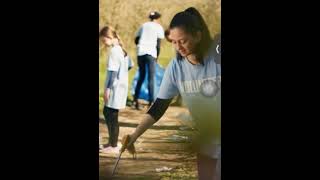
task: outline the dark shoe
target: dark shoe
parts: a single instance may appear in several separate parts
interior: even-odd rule
[[[136,111],[137,110],[141,110],[140,107],[139,103],[136,99],[135,104]]]

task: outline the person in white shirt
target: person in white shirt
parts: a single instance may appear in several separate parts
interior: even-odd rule
[[[124,49],[120,38],[112,27],[108,26],[104,26],[101,30],[99,35],[101,40],[106,46],[110,47],[110,51],[108,59],[107,68],[107,77],[105,83],[105,88],[104,97],[105,105],[103,111],[105,118],[108,130],[109,136],[109,143],[103,147],[102,152],[108,153],[113,152],[117,153],[119,151],[118,140],[119,133],[118,116],[119,109],[125,108],[126,104],[128,89],[128,71],[133,67],[133,63],[129,57],[125,49]]]
[[[150,21],[143,24],[139,29],[136,35],[135,42],[137,46],[137,51],[139,71],[139,78],[135,89],[134,100],[136,109],[140,110],[139,109],[139,105],[138,101],[141,87],[146,75],[146,65],[148,70],[148,82],[149,102],[149,106],[152,104],[155,98],[154,89],[155,64],[160,52],[160,43],[164,36],[164,32],[163,28],[160,24],[159,20],[161,16],[161,14],[157,12],[151,12],[149,16]]]

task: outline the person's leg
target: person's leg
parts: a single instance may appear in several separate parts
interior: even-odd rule
[[[135,90],[134,98],[135,106],[136,104],[136,109],[139,109],[138,99],[139,97],[141,87],[143,82],[145,78],[145,72],[146,74],[145,65],[145,55],[143,56],[138,56],[138,62],[139,72],[139,76]]]
[[[154,99],[154,86],[155,70],[155,64],[156,66],[155,61],[157,60],[153,57],[149,55],[147,56],[148,70],[148,83],[149,99],[149,105],[151,105],[153,103]]]
[[[106,123],[108,131],[109,139],[108,144],[103,147],[105,147],[109,145],[110,145],[111,132],[110,127],[111,129],[110,120],[110,119],[108,115],[110,114],[109,112],[109,108],[105,106],[104,105],[103,113]]]
[[[201,180],[218,180],[216,174],[217,163],[217,159],[214,159],[208,156],[202,155],[198,153],[197,156],[198,175],[198,179]]]
[[[119,131],[118,116],[118,110],[116,109],[109,108],[110,110],[110,120],[111,128],[110,126],[111,134],[111,142],[110,142],[112,147],[117,147],[118,139],[119,135]]]

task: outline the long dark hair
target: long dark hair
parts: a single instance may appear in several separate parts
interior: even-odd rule
[[[212,38],[209,31],[208,27],[205,22],[199,11],[194,8],[195,7],[192,7],[188,8],[184,11],[177,13],[173,18],[169,26],[170,30],[177,27],[181,28],[187,33],[191,34],[192,36],[196,36],[197,32],[201,32],[201,38],[200,42],[196,45],[194,54],[195,52],[196,58],[200,61],[202,61],[210,46],[212,41]],[[177,59],[181,61],[182,58],[181,54],[177,51]]]

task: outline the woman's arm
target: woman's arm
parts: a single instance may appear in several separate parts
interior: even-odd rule
[[[130,135],[130,139],[129,146],[133,144],[136,140],[139,137],[148,129],[161,118],[169,106],[172,99],[161,99],[157,98],[153,105],[150,108],[147,113],[147,114],[144,115],[143,119],[139,125],[137,127],[134,132]]]

